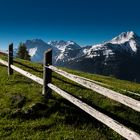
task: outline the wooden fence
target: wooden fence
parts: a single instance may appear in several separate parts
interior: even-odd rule
[[[140,140],[140,135],[126,127],[110,117],[104,114],[93,108],[87,104],[73,96],[64,91],[51,83],[52,75],[52,71],[53,71],[87,88],[97,92],[98,93],[107,97],[135,110],[136,111],[140,112],[140,101],[134,99],[109,89],[101,86],[89,79],[85,78],[75,75],[68,73],[53,66],[52,65],[52,50],[50,49],[44,53],[44,60],[43,75],[43,79],[32,74],[19,68],[19,67],[13,65],[13,45],[12,43],[9,47],[8,56],[8,62],[4,61],[5,60],[0,59],[0,63],[8,67],[8,75],[9,75],[13,74],[13,70],[31,79],[41,85],[43,85],[42,95],[43,93],[48,99],[50,95],[52,90],[59,94],[59,95],[63,97],[81,109],[107,126],[112,129],[125,138],[131,140]]]

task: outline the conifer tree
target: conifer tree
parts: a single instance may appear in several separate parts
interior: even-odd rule
[[[18,48],[17,57],[21,59],[28,60],[30,61],[30,56],[28,52],[25,44],[24,43],[20,43]]]

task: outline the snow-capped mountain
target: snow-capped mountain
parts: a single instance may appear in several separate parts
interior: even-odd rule
[[[31,60],[35,62],[43,62],[43,56],[44,52],[48,50],[50,48],[54,49],[53,50],[53,63],[58,64],[59,62],[59,64],[73,59],[73,57],[74,59],[77,53],[77,49],[78,51],[81,47],[79,45],[72,41],[62,41],[64,40],[56,41],[50,41],[47,43],[40,39],[34,39],[32,40],[27,40],[25,43],[26,46],[29,52],[30,57],[31,55]]]
[[[94,45],[87,49],[88,48],[83,49],[83,54],[84,54],[86,58],[92,58],[98,56],[100,56],[99,52],[101,53],[102,51],[102,55],[106,56],[107,58],[110,54],[110,56],[114,55],[115,51],[119,51],[123,52],[125,51],[132,54],[138,53],[137,52],[140,48],[140,37],[137,36],[134,32],[130,31],[131,32],[126,32],[122,33],[118,36],[114,38],[110,41],[104,42],[106,43]]]
[[[109,41],[105,42],[101,44],[94,45],[89,47],[90,46],[81,49],[80,53],[73,61],[67,62],[67,64],[66,66],[70,68],[84,71],[88,72],[101,74],[108,75],[114,75],[122,78],[126,78],[135,79],[135,78],[140,80],[140,76],[139,72],[140,68],[139,63],[140,65],[140,37],[133,32],[131,30],[130,32],[126,32],[122,33],[118,36]]]
[[[112,39],[111,42],[113,44],[122,44],[129,41],[133,39],[137,39],[139,37],[132,31],[128,32],[124,32],[122,33],[118,36]]]
[[[31,60],[37,62],[43,62],[43,55],[46,50],[50,48],[52,48],[52,46],[51,46],[43,41],[44,40],[38,39],[34,39],[32,40],[27,40],[25,43],[26,46],[29,52],[30,57],[31,55]]]
[[[110,43],[115,44],[113,45],[118,44],[122,44],[124,49],[130,50],[131,51],[135,53],[136,53],[138,48],[136,48],[140,46],[140,37],[137,35],[132,31],[128,32],[124,33],[126,32],[121,33],[118,37],[113,38]]]
[[[95,73],[109,75],[114,75],[123,77],[125,75],[129,75],[129,78],[131,74],[134,78],[140,70],[139,66],[140,62],[140,37],[132,31],[128,31],[130,32],[124,32],[119,35],[111,40],[109,41],[103,42],[105,43],[89,46],[81,47],[76,43],[72,41],[66,41],[62,40],[58,41],[50,41],[47,43],[41,40],[42,39],[27,40],[25,43],[29,52],[32,61],[41,62],[43,62],[43,55],[45,51],[49,48],[53,48],[53,64],[59,66],[63,66],[74,69]],[[139,78],[140,80],[140,75]]]
[[[79,45],[72,41],[67,41],[61,40],[59,41],[49,41],[48,44],[57,48],[62,51],[65,51],[66,49],[70,49],[68,50],[73,49],[77,49],[81,48]]]
[[[72,41],[65,41],[62,40],[58,41],[50,41],[47,43],[53,47],[51,48],[57,48],[58,50],[56,55],[55,58],[54,64],[61,65],[59,64],[63,65],[64,62],[70,61],[74,59],[75,59],[76,55],[80,52],[79,51],[81,48],[79,45]]]
[[[53,56],[54,64],[58,65],[60,64],[67,63],[67,62],[85,58],[93,58],[102,55],[106,57],[106,59],[113,55],[117,52],[126,52],[132,55],[136,54],[139,49],[140,51],[140,37],[133,32],[131,31],[129,32],[124,32],[122,33],[118,36],[109,41],[105,42],[104,43],[91,46],[84,47],[80,47],[79,45],[72,41],[62,41],[64,40],[56,41],[50,41],[47,43],[46,43],[42,40],[41,39],[27,40],[25,44],[27,47],[32,61],[42,62],[44,52],[49,48],[53,48]]]

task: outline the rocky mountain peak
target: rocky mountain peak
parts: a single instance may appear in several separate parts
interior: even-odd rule
[[[118,36],[112,39],[111,42],[113,44],[122,44],[129,41],[137,38],[139,36],[135,35],[137,34],[132,31],[127,31],[129,32],[124,32],[122,33]]]

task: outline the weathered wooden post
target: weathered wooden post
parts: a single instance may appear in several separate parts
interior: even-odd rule
[[[48,98],[50,97],[52,91],[51,90],[47,85],[49,83],[51,83],[52,79],[52,70],[48,68],[47,67],[47,66],[52,65],[52,49],[48,49],[44,54],[44,61],[43,76],[43,95]]]
[[[13,73],[13,68],[12,70],[11,66],[13,63],[13,43],[9,45],[8,52],[8,75],[12,75]]]

